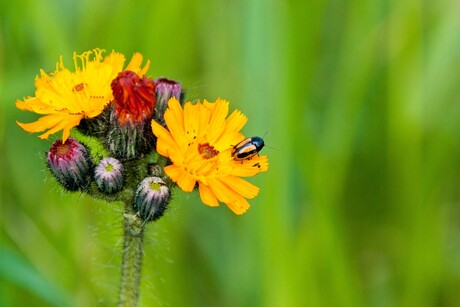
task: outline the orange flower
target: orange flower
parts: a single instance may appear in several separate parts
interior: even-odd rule
[[[197,183],[202,202],[209,206],[219,206],[219,201],[225,203],[235,214],[242,214],[247,211],[250,206],[247,200],[255,197],[259,193],[259,188],[239,177],[254,176],[260,172],[268,170],[268,156],[255,156],[249,159],[241,161],[234,160],[232,156],[233,146],[245,138],[239,131],[247,121],[246,116],[236,110],[227,118],[229,102],[218,98],[213,104],[207,101],[195,103],[186,102],[183,110],[177,99],[173,97],[169,101],[164,117],[168,130],[152,120],[152,129],[157,138],[157,152],[171,159],[172,164],[164,168],[165,172],[184,192],[192,192]]]
[[[22,101],[16,100],[17,108],[45,115],[36,121],[28,124],[18,123],[20,127],[29,132],[46,132],[38,137],[45,139],[50,135],[63,130],[63,143],[69,137],[71,128],[77,126],[82,118],[92,118],[98,116],[113,98],[112,91],[110,84],[117,74],[122,71],[125,59],[124,55],[113,51],[109,56],[102,57],[104,50],[96,49],[78,55],[74,54],[75,73],[65,68],[62,59],[57,63],[55,73],[48,74],[42,69],[35,81],[36,90],[35,97],[28,97]],[[144,74],[149,66],[149,61],[141,70],[142,55],[136,52],[127,68],[140,74]]]

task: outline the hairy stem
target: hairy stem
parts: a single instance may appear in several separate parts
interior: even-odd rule
[[[141,278],[142,261],[143,253],[143,239],[144,227],[136,216],[130,213],[131,212],[126,205],[126,212],[124,216],[124,230],[121,273],[121,280],[118,306],[137,306],[139,295],[139,290]]]

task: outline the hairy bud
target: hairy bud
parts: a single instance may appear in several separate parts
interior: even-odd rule
[[[61,140],[55,141],[47,154],[47,160],[49,168],[56,178],[66,189],[71,191],[82,190],[88,187],[92,180],[91,176],[93,167],[87,150],[84,145],[81,144],[72,138],[68,138],[63,144]]]
[[[138,213],[142,220],[147,221],[152,221],[156,220],[162,216],[167,207],[170,197],[169,189],[166,184],[163,180],[157,177],[147,177],[138,185],[135,197],[134,208]]]
[[[122,190],[124,178],[123,177],[124,168],[120,161],[112,157],[108,157],[101,160],[99,164],[96,166],[94,176],[95,181],[99,189],[104,193],[110,195],[118,192]]]

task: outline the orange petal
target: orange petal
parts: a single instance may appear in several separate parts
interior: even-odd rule
[[[208,130],[207,137],[209,143],[214,145],[223,131],[225,126],[225,119],[228,113],[228,107],[229,103],[222,99],[217,99],[214,105],[214,109],[211,116],[208,126]]]
[[[185,150],[187,146],[187,140],[185,136],[184,127],[184,117],[182,108],[178,100],[174,96],[168,102],[168,107],[165,112],[164,117],[166,123],[169,131],[174,139],[181,149]]]
[[[219,206],[218,200],[217,199],[212,190],[207,186],[201,183],[200,182],[199,187],[200,197],[203,203],[207,205],[212,207],[216,207]]]
[[[261,172],[268,170],[268,165],[269,165],[267,156],[255,156],[249,159],[238,161],[235,160],[225,161],[222,166],[222,169],[235,176],[244,177],[248,177],[253,176]]]
[[[64,143],[70,135],[70,131],[71,129],[79,124],[82,117],[81,115],[74,115],[70,116],[66,114],[64,118],[58,123],[45,133],[39,136],[39,137],[43,139],[47,139],[49,135],[53,134],[63,129],[63,133],[62,140]]]
[[[242,214],[248,210],[250,206],[246,199],[229,187],[224,183],[220,180],[216,178],[212,178],[214,179],[209,179],[210,186],[215,195],[219,201],[224,202],[234,213],[238,214]]]
[[[225,127],[222,133],[219,138],[216,142],[214,146],[220,150],[224,150],[230,146],[233,146],[244,139],[244,135],[239,132],[244,125],[247,121],[247,117],[239,111],[235,110],[227,119],[225,123]]]
[[[251,199],[258,195],[259,191],[259,188],[257,187],[245,180],[235,176],[229,176],[225,178],[222,178],[222,180],[228,187],[232,189],[243,197],[246,198]]]
[[[151,124],[153,133],[157,136],[157,152],[163,156],[173,158],[169,155],[179,154],[181,153],[180,149],[168,130],[153,120],[152,120]],[[173,160],[173,162],[178,163],[176,156]]]
[[[194,113],[199,115],[195,115],[198,119],[199,124],[198,131],[200,135],[204,135],[206,130],[207,128],[208,130],[208,124],[210,120],[211,116],[211,112],[210,108],[204,106],[204,104],[197,102],[194,106]]]
[[[116,75],[117,73],[122,71],[123,65],[125,61],[125,57],[123,54],[113,51],[112,50],[111,54],[105,57],[103,62],[109,65],[109,67],[112,67],[112,73]]]
[[[125,70],[129,70],[132,71],[141,76],[145,75],[150,65],[150,61],[148,60],[144,67],[144,68],[141,69],[141,65],[143,60],[143,58],[142,54],[138,53],[134,53],[134,54],[130,62],[127,66]]]
[[[225,130],[230,132],[231,131],[240,131],[247,121],[247,117],[238,110],[234,110],[231,115],[227,118],[226,122],[226,126]]]
[[[190,192],[193,191],[194,187],[195,187],[196,181],[193,176],[192,176],[181,167],[173,164],[165,167],[164,170],[168,177],[175,182],[176,182],[181,189],[186,192]]]
[[[16,101],[16,107],[19,109],[33,112],[39,114],[47,114],[54,113],[59,110],[56,109],[56,107],[49,104],[43,102],[39,99],[36,97],[29,97],[23,101],[19,100]]]
[[[193,142],[199,134],[200,133],[199,128],[199,116],[197,116],[197,106],[188,102],[184,104],[184,126],[185,134],[187,138],[187,143]]]
[[[53,127],[59,123],[62,119],[62,118],[59,113],[56,113],[41,117],[36,121],[31,123],[27,123],[27,124],[17,122],[18,125],[23,129],[28,132],[40,132]]]
[[[238,215],[242,215],[244,213],[250,208],[250,204],[243,198],[242,198],[234,202],[228,203],[225,204],[234,212],[234,213]]]

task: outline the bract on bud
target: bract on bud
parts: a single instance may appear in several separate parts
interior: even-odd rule
[[[157,101],[156,108],[154,118],[157,122],[163,126],[165,126],[164,116],[164,112],[165,112],[168,105],[169,98],[175,97],[179,101],[183,101],[183,96],[182,87],[180,83],[166,78],[159,78],[155,80],[155,85],[156,103]]]
[[[162,216],[166,208],[169,201],[170,197],[169,189],[166,184],[163,180],[157,177],[147,177],[138,185],[135,197],[134,208],[138,215],[145,221],[152,221],[156,220]]]
[[[64,143],[60,140],[55,141],[47,154],[47,161],[50,169],[58,181],[68,190],[73,191],[85,189],[91,183],[92,166],[88,151],[84,146],[72,138],[68,138]]]
[[[94,136],[103,136],[107,135],[109,129],[110,119],[110,109],[104,109],[99,115],[93,118],[83,118],[80,122],[80,124],[76,127],[79,131],[85,135]]]
[[[145,76],[139,77],[136,73],[127,70],[122,72],[113,80],[111,85],[113,92],[114,99],[111,107],[110,122],[110,127],[107,139],[109,148],[117,158],[127,160],[139,157],[153,148],[155,143],[153,134],[149,126],[150,122],[154,115],[156,103],[155,92],[155,82]]]
[[[108,157],[101,160],[99,164],[95,167],[94,178],[96,183],[99,189],[104,193],[110,195],[118,192],[122,190],[123,186],[123,174],[124,170],[123,166],[120,161],[112,157]]]

